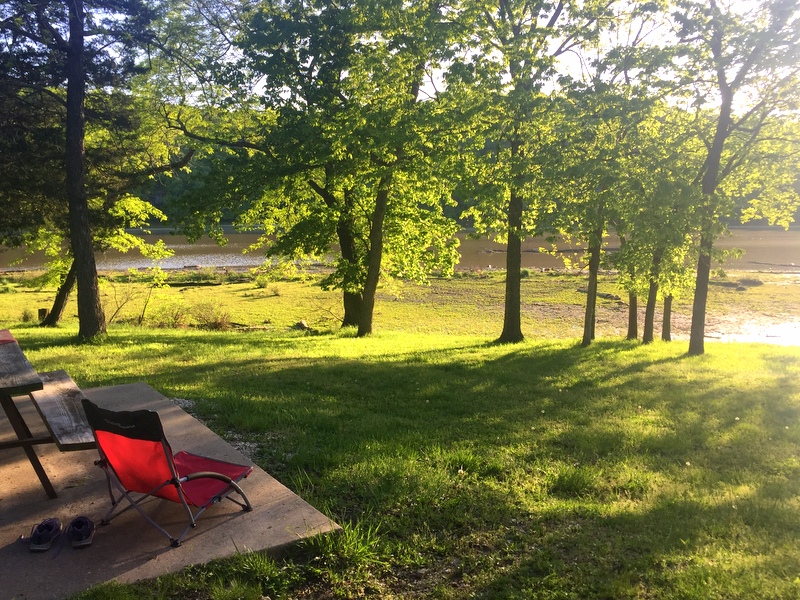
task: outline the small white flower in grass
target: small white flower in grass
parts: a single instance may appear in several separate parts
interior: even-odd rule
[[[685,465],[687,466],[691,466],[691,463],[688,461],[686,461]]]
[[[458,471],[459,476],[460,475],[464,475],[466,473],[462,466],[461,466]]]
[[[739,421],[740,419],[739,417],[735,417],[735,421]]]
[[[786,426],[785,429],[789,429],[789,426]]]
[[[541,410],[541,414],[545,414],[545,410]]]

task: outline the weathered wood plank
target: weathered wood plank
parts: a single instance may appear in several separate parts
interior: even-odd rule
[[[59,371],[40,373],[44,386],[42,390],[35,391],[30,394],[43,420],[50,431],[59,450],[64,451],[90,449],[95,447],[95,441],[81,404],[81,401],[85,396],[65,371]]]
[[[42,389],[41,379],[21,350],[16,342],[7,340],[8,334],[0,345],[0,393],[9,396],[27,394],[32,391]],[[4,330],[0,333],[6,334],[8,330]]]

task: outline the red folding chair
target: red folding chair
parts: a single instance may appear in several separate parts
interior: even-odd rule
[[[237,483],[252,473],[253,466],[229,463],[182,451],[174,454],[165,436],[159,414],[150,410],[127,411],[112,411],[98,407],[89,400],[83,399],[83,407],[97,443],[100,459],[96,463],[106,473],[112,506],[100,523],[106,525],[115,517],[133,508],[170,540],[172,546],[177,547],[191,528],[195,527],[198,517],[210,506],[226,498],[248,511],[253,510],[250,501]],[[150,497],[158,497],[184,505],[190,523],[178,537],[174,537],[146,513],[140,505]],[[235,492],[242,500],[230,496]],[[114,492],[114,487],[120,494],[117,498]]]

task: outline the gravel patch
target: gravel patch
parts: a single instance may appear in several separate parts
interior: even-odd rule
[[[228,430],[222,437],[228,443],[251,461],[255,463],[255,458],[259,450],[259,444],[256,442],[248,441],[239,433],[233,430]],[[197,415],[195,401],[181,398],[170,398],[171,401],[200,422],[207,426],[207,422]]]

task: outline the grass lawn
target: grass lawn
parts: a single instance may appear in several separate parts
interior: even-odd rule
[[[427,288],[385,290],[379,302],[375,336],[358,340],[332,326],[338,298],[311,284],[283,282],[261,289],[248,282],[156,290],[152,314],[202,289],[202,302],[227,307],[229,319],[262,329],[218,331],[131,325],[141,307],[120,314],[102,345],[75,345],[76,324],[69,313],[62,328],[47,331],[19,321],[24,308],[38,306],[34,291],[10,281],[13,290],[0,296],[0,327],[10,327],[37,370],[66,369],[83,388],[143,380],[167,396],[194,400],[200,416],[223,437],[236,435],[255,445],[257,463],[345,528],[341,535],[313,540],[280,557],[247,554],[131,586],[109,585],[86,591],[80,598],[448,598],[698,598],[800,598],[800,348],[708,342],[705,356],[687,358],[685,342],[638,344],[615,337],[625,324],[625,314],[610,303],[599,341],[584,350],[577,345],[581,319],[558,307],[582,305],[574,280],[559,274],[525,280],[537,297],[526,306],[526,342],[508,347],[490,343],[500,330],[494,292],[502,299],[502,287],[495,276],[461,278]],[[752,313],[798,315],[796,291],[770,290],[768,281],[734,297]],[[725,295],[733,288],[719,285],[710,302],[719,315],[736,312]],[[301,317],[320,330],[316,336],[288,330]],[[144,299],[144,286],[126,308]],[[609,279],[600,291],[615,291]]]

